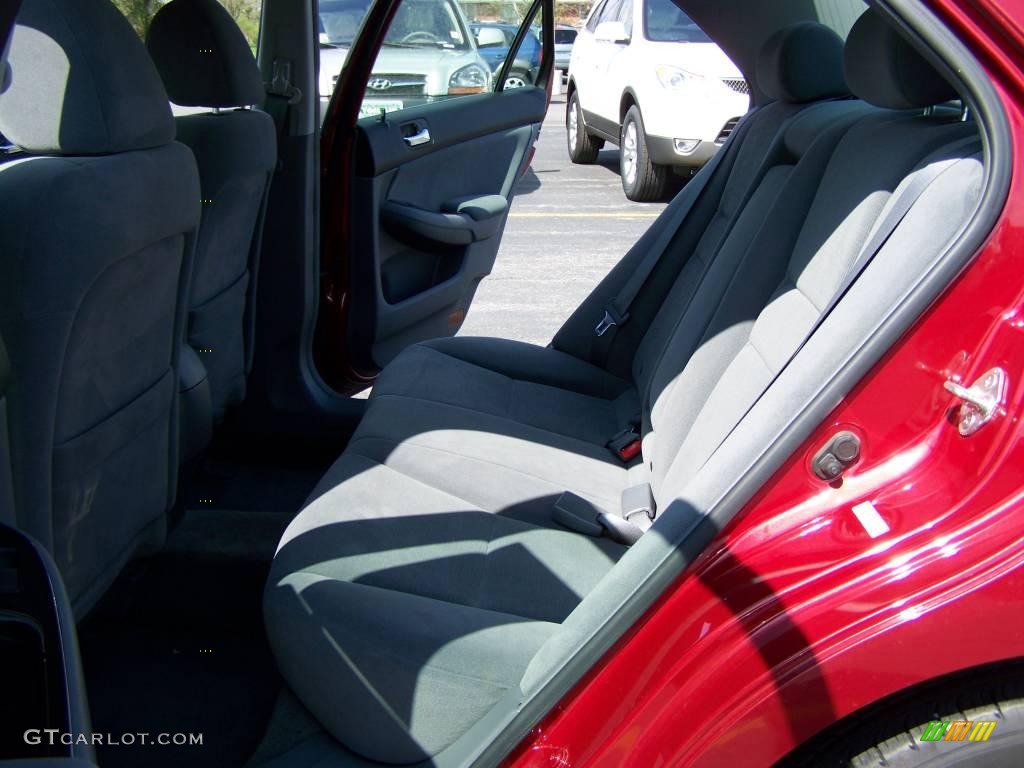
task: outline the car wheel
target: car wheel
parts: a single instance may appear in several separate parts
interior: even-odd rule
[[[952,768],[962,766],[973,768],[1009,768],[1020,765],[1024,741],[1024,684],[1018,667],[984,670],[922,696],[895,700],[869,718],[853,720],[844,728],[803,748],[779,764],[787,768],[819,768],[823,766],[848,766],[852,768],[875,768],[880,765],[895,768]]]
[[[645,202],[661,199],[665,195],[670,170],[667,166],[656,165],[651,161],[647,145],[647,140],[639,108],[635,104],[627,112],[621,128],[620,145],[620,172],[623,189],[627,198],[634,201]]]
[[[567,143],[570,160],[577,164],[593,164],[596,160],[604,141],[595,138],[586,131],[577,92],[574,92],[570,98],[567,109],[566,125],[567,131]]]
[[[506,90],[525,87],[531,83],[528,76],[525,72],[517,71],[513,71],[505,78],[503,90]]]

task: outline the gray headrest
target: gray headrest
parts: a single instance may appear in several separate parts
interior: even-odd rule
[[[146,44],[173,102],[184,106],[237,107],[263,104],[264,90],[260,72],[246,39],[228,12],[215,0],[172,0],[156,13],[149,28]]]
[[[957,98],[956,91],[931,64],[920,55],[892,24],[874,10],[867,10],[855,23],[847,39],[844,55],[844,64],[847,80],[854,94],[865,101],[880,107],[894,109],[912,109],[928,107]]]
[[[760,89],[771,98],[792,103],[801,103],[850,94],[843,73],[843,41],[835,32],[823,25],[813,22],[806,22],[782,29],[771,36],[763,45],[757,64],[757,78]]]
[[[19,12],[9,52],[10,84],[0,95],[0,130],[11,142],[31,152],[43,154],[91,155],[115,153],[164,145],[174,140],[175,127],[164,87],[144,47],[130,25],[109,0],[24,0]]]

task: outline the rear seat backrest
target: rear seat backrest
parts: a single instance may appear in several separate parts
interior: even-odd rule
[[[780,30],[766,42],[758,61],[758,80],[762,90],[775,100],[748,117],[749,124],[718,204],[718,208],[693,252],[693,256],[685,263],[639,345],[633,364],[632,376],[642,397],[648,394],[654,371],[699,285],[701,274],[722,249],[739,250],[748,246],[780,188],[781,174],[771,170],[794,165],[815,137],[837,122],[846,125],[869,108],[857,101],[822,101],[848,95],[843,69],[843,39],[821,24],[806,23]],[[754,189],[763,187],[754,200]]]
[[[843,135],[821,174],[799,175],[800,164],[785,185],[766,225],[742,257],[723,292],[701,289],[705,305],[709,296],[714,298],[713,306],[692,307],[680,321],[679,330],[668,347],[682,347],[678,354],[667,353],[659,364],[650,395],[649,431],[644,440],[644,456],[651,469],[652,486],[659,500],[673,495],[663,488],[670,473],[675,490],[692,478],[800,343],[843,280],[893,191],[921,160],[940,147],[972,133],[973,128],[952,119],[899,112],[885,112],[864,118]],[[903,41],[869,11],[855,26],[846,47],[847,76],[865,100],[884,107],[918,108],[955,97],[953,90]],[[689,341],[696,328],[701,335],[691,355]],[[810,194],[809,205],[793,205],[796,198]],[[902,46],[897,55],[879,48]],[[878,58],[892,65],[879,71]],[[870,78],[861,73],[861,66],[871,67]]]
[[[726,159],[708,184],[632,306],[630,322],[618,329],[610,348],[607,362],[595,361],[616,375],[634,379],[641,394],[646,391],[655,365],[701,275],[729,234],[758,174],[775,151],[783,125],[805,110],[820,108],[815,102],[848,95],[842,67],[843,40],[825,26],[808,22],[778,31],[765,45],[758,63],[758,79],[773,101],[748,116],[736,138],[738,144],[734,159]],[[552,343],[556,348],[587,359],[589,351],[578,342],[590,343],[596,318],[614,291],[634,269],[661,231],[655,225],[640,239],[563,327]],[[849,106],[832,105],[826,109],[837,116],[849,110]],[[809,74],[804,67],[807,61],[815,62],[815,71]],[[658,221],[662,227],[671,216],[665,215]],[[669,208],[681,204],[682,194]]]

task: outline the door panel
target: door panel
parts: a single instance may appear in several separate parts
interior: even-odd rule
[[[517,181],[528,166],[546,111],[554,50],[551,0],[535,0],[521,21],[468,23],[454,0],[377,0],[370,8],[334,89],[324,125],[323,286],[316,355],[319,371],[336,389],[352,391],[365,385],[404,348],[421,340],[454,335],[463,323],[479,282],[492,271]],[[375,35],[376,58],[368,65],[366,35]],[[429,36],[415,29],[417,19],[431,29]],[[485,68],[484,86],[478,84],[480,68]],[[417,10],[402,13],[402,2]],[[341,121],[346,114],[351,121],[347,130]]]
[[[453,335],[462,324],[478,284],[493,269],[515,182],[524,170],[546,108],[546,92],[535,86],[502,93],[455,100],[447,103],[403,110],[399,119],[360,121],[358,143],[361,150],[354,187],[353,216],[353,252],[364,256],[353,260],[349,345],[359,365],[383,367],[406,346],[425,339]],[[430,135],[421,145],[409,146],[409,137]]]

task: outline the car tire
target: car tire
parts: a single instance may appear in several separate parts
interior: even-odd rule
[[[524,87],[533,83],[528,73],[520,70],[512,70],[507,76],[504,83],[503,90],[510,90]]]
[[[622,124],[620,138],[620,173],[623,189],[627,198],[633,201],[642,202],[656,201],[664,197],[667,189],[670,172],[670,167],[655,164],[651,160],[642,117],[638,106],[634,105],[627,112]]]
[[[821,768],[831,766],[848,766],[852,768],[875,768],[880,765],[895,768],[952,768],[957,765],[975,768],[1007,768],[1020,765],[1024,741],[1024,682],[1021,678],[1021,667],[1010,669],[995,668],[978,673],[975,679],[965,676],[955,684],[936,689],[928,694],[897,700],[866,718],[850,719],[846,726],[813,744],[809,744],[780,763],[784,768]],[[950,723],[955,721],[975,723],[987,721],[996,723],[986,741],[966,739],[949,741],[922,738],[931,723]]]
[[[566,118],[567,146],[570,159],[574,164],[593,164],[596,160],[604,141],[594,137],[587,132],[584,122],[577,92],[573,92],[568,103]]]

